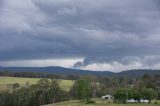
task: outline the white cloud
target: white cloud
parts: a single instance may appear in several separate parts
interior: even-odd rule
[[[136,69],[160,69],[160,56],[158,55],[156,56],[150,56],[138,57],[134,56],[128,57],[129,56],[124,57],[121,59],[115,59],[111,61],[106,62],[104,62],[108,60],[106,60],[100,61],[102,60],[98,61],[96,58],[95,60],[91,58],[91,60],[87,60],[89,62],[85,63],[84,62],[85,60],[81,61],[81,65],[80,68],[85,70],[102,71],[109,71],[118,72],[127,70]]]
[[[21,33],[21,32],[26,31],[31,31],[33,27],[33,25],[43,23],[45,20],[45,15],[42,13],[40,11],[35,5],[32,0],[14,0],[10,1],[6,0],[5,2],[4,0],[4,4],[1,8],[0,6],[1,11],[0,18],[0,28],[5,28],[11,31],[14,30]]]
[[[13,66],[28,67],[40,67],[53,66],[57,66],[68,67],[68,68],[70,67],[78,61],[82,61],[83,60],[79,58],[77,59],[51,59],[37,60],[18,60],[14,61],[16,60],[12,61],[1,61],[0,64],[3,66]]]
[[[138,62],[136,62],[129,64],[125,65],[119,62],[115,62],[117,61],[110,63],[97,63],[91,64],[83,67],[81,68],[87,70],[102,71],[111,71],[116,72],[123,71],[131,69],[140,69],[145,68],[143,64]]]

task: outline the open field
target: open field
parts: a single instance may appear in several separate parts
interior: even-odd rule
[[[57,103],[53,105],[54,104],[46,105],[44,106],[160,106],[160,102],[160,101],[156,101],[159,102],[159,104],[154,104],[154,102],[153,102],[150,104],[118,104],[108,103],[104,103],[101,99],[97,99],[96,101],[95,99],[96,103],[94,104],[85,104],[82,102],[78,100],[74,100],[58,103]]]
[[[7,86],[7,85],[15,83],[19,83],[21,86],[25,86],[23,85],[27,82],[29,82],[29,84],[34,84],[40,79],[38,78],[25,78],[11,77],[0,77],[0,90],[4,90],[9,89]],[[59,81],[58,81],[61,88],[67,91],[68,91],[74,82],[70,80],[61,80]]]

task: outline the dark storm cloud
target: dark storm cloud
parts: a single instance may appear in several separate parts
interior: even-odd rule
[[[3,4],[0,8],[0,60],[8,60],[35,59],[58,58],[63,58],[82,57],[86,58],[83,62],[79,62],[74,66],[81,66],[89,64],[98,63],[102,63],[115,60],[125,63],[124,58],[127,57],[143,58],[145,56],[157,56],[160,52],[160,18],[159,1],[157,0],[113,0],[11,0],[2,0]]]

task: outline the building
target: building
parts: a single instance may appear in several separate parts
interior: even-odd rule
[[[109,95],[106,95],[101,97],[103,98],[101,99],[106,100],[113,100],[113,96]]]

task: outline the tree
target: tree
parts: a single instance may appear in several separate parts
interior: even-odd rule
[[[0,106],[13,106],[13,99],[11,98],[13,98],[11,94],[7,91],[0,91]]]
[[[145,88],[145,84],[144,81],[140,80],[136,81],[136,83],[134,85],[134,89],[135,89],[140,92],[143,91],[141,90]]]
[[[70,93],[70,94],[74,99],[76,96],[76,99],[81,99],[79,100],[90,98],[91,96],[91,86],[89,81],[87,80],[77,80],[73,85],[71,88]]]
[[[21,105],[25,106],[29,106],[30,104],[31,99],[32,101],[31,97],[30,92],[28,88],[19,88],[21,89],[17,89],[12,92],[12,98],[14,102],[13,102],[15,106],[23,106]]]
[[[7,91],[3,91],[5,92],[0,91],[0,106],[39,106],[41,105],[53,103],[53,101],[56,102],[67,100],[69,98],[67,98],[68,96],[66,91],[61,90],[58,83],[57,84],[57,80],[51,79],[53,80],[45,79],[41,79],[35,84],[31,85],[27,84],[27,87],[22,87],[17,89],[13,89],[13,90],[9,92]]]
[[[50,88],[48,91],[48,94],[47,94],[50,99],[49,100],[49,101],[55,103],[53,102],[61,101],[61,99],[62,97],[65,98],[65,96],[63,94],[65,93],[60,89],[59,83],[58,85],[57,80],[53,79],[51,79]],[[64,96],[60,96],[61,94]]]
[[[118,88],[119,90],[120,85],[119,81],[120,83],[119,79],[120,80],[119,78],[112,77],[114,78],[104,77],[104,78],[100,78],[99,81],[99,87],[97,91],[97,94],[100,98],[102,95],[111,94],[111,95],[115,94],[115,90],[116,92]]]
[[[96,95],[97,93],[98,86],[97,88],[98,84],[97,86],[97,77],[93,75],[84,75],[86,76],[81,76],[81,80],[82,79],[89,81],[89,82],[91,86],[91,94],[93,98],[96,98],[98,96]]]
[[[36,87],[35,87],[37,92],[39,95],[40,100],[41,104],[47,104],[60,101],[66,100],[69,98],[67,98],[68,96],[66,92],[62,90],[57,82],[59,80],[55,79],[50,79],[52,80],[46,79],[43,79],[39,80]]]
[[[154,90],[150,88],[151,89],[146,88],[142,90],[141,94],[141,98],[149,100],[150,103],[152,99],[156,98],[156,94],[155,90]]]
[[[131,89],[120,89],[118,90],[117,90],[114,96],[114,99],[120,101],[118,102],[126,103],[127,98],[128,99],[132,99],[139,100],[140,98],[140,97],[139,93]]]

